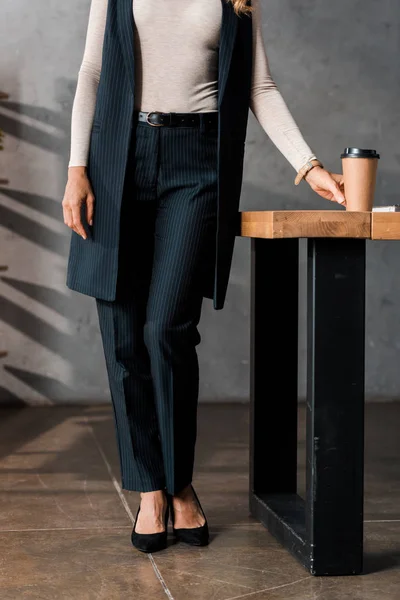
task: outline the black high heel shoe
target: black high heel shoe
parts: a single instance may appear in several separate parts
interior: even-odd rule
[[[177,539],[188,544],[198,546],[203,546],[209,544],[209,531],[206,517],[196,493],[192,485],[191,486],[192,490],[206,522],[201,526],[193,528],[181,528],[175,529],[174,524],[175,516],[172,499],[172,495],[168,494],[168,501],[171,514],[171,519],[173,526],[173,532]]]
[[[140,505],[139,505],[134,524],[131,536],[132,545],[142,552],[150,553],[165,549],[167,545],[168,528],[169,510],[169,504],[167,504],[164,521],[165,525],[165,531],[148,534],[138,533],[135,530],[137,520],[140,510]]]

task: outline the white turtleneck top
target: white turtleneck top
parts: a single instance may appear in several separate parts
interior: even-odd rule
[[[135,28],[134,32],[135,48],[135,109],[145,111],[180,112],[206,112],[217,111],[218,81],[218,55],[222,14],[222,0],[132,0]],[[252,0],[253,12],[253,63],[250,108],[266,133],[274,144],[297,171],[309,160],[316,157],[303,137],[272,77],[262,35],[260,0]],[[79,72],[77,87],[72,110],[70,159],[69,166],[86,166],[95,107],[97,90],[101,72],[102,49],[105,29],[108,0],[92,0],[83,59]]]

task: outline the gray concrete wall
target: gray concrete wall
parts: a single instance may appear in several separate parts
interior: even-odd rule
[[[10,101],[0,104],[0,126],[6,131],[5,152],[0,153],[0,177],[5,173],[11,182],[0,190],[1,263],[10,266],[1,278],[1,326],[0,351],[7,348],[8,354],[1,362],[0,378],[1,398],[17,402],[44,403],[71,401],[100,401],[109,399],[103,356],[93,299],[69,292],[64,285],[69,234],[62,222],[61,201],[66,180],[71,106],[84,43],[89,6],[89,0],[49,1],[2,0],[0,24],[0,88],[10,93]],[[375,146],[382,154],[378,183],[377,204],[398,203],[400,110],[399,96],[400,86],[400,4],[395,0],[366,0],[323,2],[312,0],[263,0],[263,23],[266,45],[273,74],[307,141],[330,170],[340,170],[339,154],[346,145]],[[247,400],[249,391],[249,240],[238,238],[225,310],[214,311],[210,300],[205,300],[200,326],[201,400]],[[375,242],[368,245],[367,360],[367,390],[369,398],[399,399],[400,395],[400,368],[399,270],[400,244]],[[311,191],[307,185],[293,186],[294,170],[267,137],[251,113],[247,140],[242,209],[303,208],[335,208]],[[304,368],[304,287],[302,283],[301,362]],[[300,392],[304,394],[304,375],[300,379]],[[338,352],[337,368],[340,375],[341,358]]]

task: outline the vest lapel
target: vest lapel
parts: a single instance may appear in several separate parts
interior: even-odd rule
[[[128,78],[131,86],[132,92],[134,95],[135,79],[135,70],[134,66],[135,62],[134,55],[134,27],[133,4],[132,0],[117,0],[117,14],[118,24],[121,46]]]
[[[226,0],[222,0],[222,20],[220,36],[218,83],[218,108],[220,107],[223,97],[228,77],[229,71],[237,30],[238,17],[234,12],[232,3]]]

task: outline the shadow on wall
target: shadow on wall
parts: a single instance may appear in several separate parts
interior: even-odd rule
[[[49,151],[59,156],[63,172],[67,173],[71,108],[76,85],[76,81],[61,79],[56,82],[56,99],[61,110],[56,110],[25,104],[11,100],[0,100],[0,127],[6,136],[11,136],[32,146]],[[65,233],[60,233],[45,225],[40,217],[44,215],[62,224],[62,209],[60,200],[6,186],[0,186],[0,195],[6,202],[0,204],[0,226],[9,231],[31,242],[40,249],[48,251],[65,258],[68,254],[70,233],[66,228]],[[31,311],[15,303],[5,295],[0,295],[0,318],[15,330],[70,362],[73,370],[76,353],[76,343],[69,334],[61,332],[50,323],[38,317]],[[48,286],[17,279],[8,273],[1,278],[2,283],[51,309],[66,318],[74,319],[71,297]],[[71,389],[55,379],[15,367],[11,364],[4,364],[4,370],[47,398],[68,401],[74,396]],[[26,403],[9,390],[0,386],[0,400],[2,404],[22,405]],[[14,205],[31,209],[28,214],[13,209]],[[32,210],[37,213],[38,218],[32,217]]]

